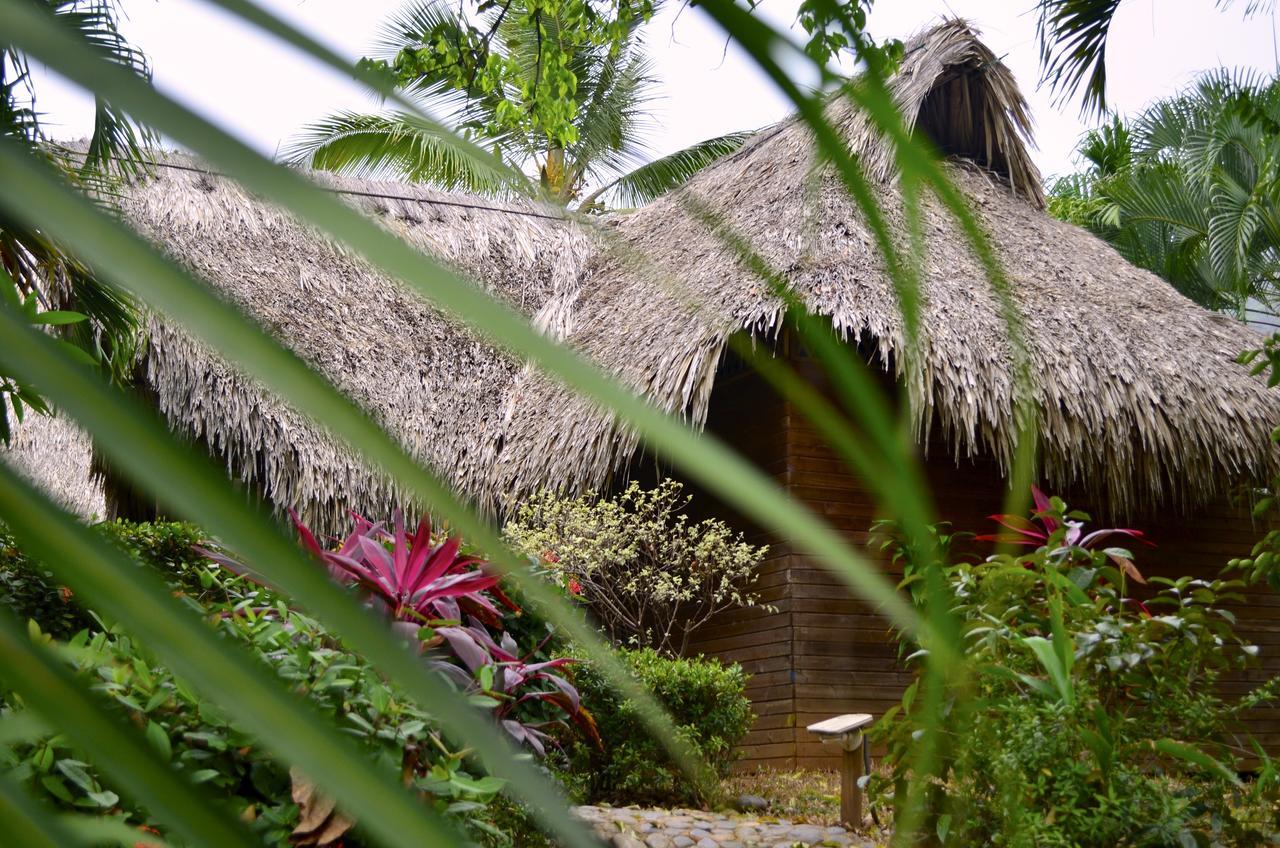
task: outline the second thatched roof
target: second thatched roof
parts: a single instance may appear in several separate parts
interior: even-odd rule
[[[1045,215],[1039,177],[1028,155],[1029,114],[1011,74],[962,21],[947,21],[911,40],[891,88],[908,122],[952,156],[947,170],[992,238],[1011,284],[1036,372],[1035,397],[1046,484],[1083,486],[1118,507],[1205,500],[1240,479],[1262,479],[1278,469],[1268,433],[1280,420],[1280,400],[1233,360],[1261,339],[1244,325],[1202,309],[1089,234]],[[729,336],[744,330],[766,338],[778,331],[783,306],[691,207],[709,208],[780,273],[796,296],[850,339],[876,345],[884,362],[902,363],[904,333],[894,293],[868,229],[836,178],[818,166],[806,126],[794,119],[769,129],[674,193],[636,212],[607,219],[603,237],[566,222],[522,214],[440,204],[461,199],[417,188],[317,177],[355,205],[422,249],[459,267],[660,406],[701,426]],[[224,178],[161,167],[156,179],[137,186],[125,199],[125,217],[166,250],[205,276],[374,413],[414,452],[492,510],[544,485],[576,492],[606,485],[635,451],[636,440],[608,414],[541,374],[503,355],[339,249]],[[337,526],[346,507],[385,513],[400,495],[306,422],[181,333],[156,321],[146,366],[162,410],[178,430],[208,443],[236,475],[257,484],[275,504],[298,507],[321,527]],[[1014,448],[1012,354],[995,296],[976,257],[949,214],[926,202],[921,355],[910,376],[920,431],[940,423],[957,456],[987,452],[1007,464]],[[892,223],[902,225],[889,148],[849,106],[835,103],[830,112],[862,157]]]

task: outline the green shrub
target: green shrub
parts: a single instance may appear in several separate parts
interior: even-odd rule
[[[49,572],[19,549],[5,528],[0,527],[0,603],[24,621],[35,620],[41,630],[59,639],[68,639],[81,629],[100,627],[97,621],[65,588],[58,585]],[[193,525],[179,522],[146,522],[113,521],[101,523],[93,527],[132,558],[156,569],[178,591],[202,598],[210,589],[206,575],[210,570],[209,563],[192,548],[205,538],[200,530]]]
[[[1280,831],[1280,775],[1261,747],[1244,745],[1234,732],[1242,710],[1276,698],[1277,680],[1236,701],[1226,701],[1217,686],[1222,670],[1247,664],[1258,650],[1235,636],[1233,615],[1222,604],[1238,600],[1246,584],[1236,579],[1144,578],[1130,550],[1110,545],[1118,539],[1142,539],[1139,532],[1125,529],[1084,532],[1088,517],[1038,493],[1034,519],[997,517],[1008,530],[997,539],[1027,545],[1029,553],[996,555],[978,563],[937,563],[969,662],[967,676],[918,680],[876,726],[873,736],[888,747],[883,772],[870,779],[872,797],[893,807],[896,820],[917,815],[924,844],[1032,846],[1246,846],[1273,844]],[[929,769],[921,767],[920,743],[936,726],[929,702],[949,705]],[[1260,762],[1255,780],[1243,782],[1235,776],[1250,753]]]
[[[760,604],[754,585],[767,548],[748,545],[743,536],[718,519],[691,521],[684,512],[691,500],[680,482],[667,479],[651,490],[633,482],[617,496],[601,499],[589,494],[570,499],[545,490],[524,501],[503,530],[507,542],[517,551],[542,562],[553,580],[584,605],[595,622],[616,645],[632,648],[653,648],[669,655],[684,655],[695,631],[722,610]]]
[[[210,605],[211,621],[229,638],[246,645],[297,691],[305,694],[324,712],[335,717],[344,731],[359,740],[381,766],[413,787],[475,837],[491,845],[509,845],[512,841],[490,823],[486,807],[503,787],[503,781],[470,773],[464,753],[454,751],[439,735],[434,721],[383,679],[361,656],[348,650],[312,619],[291,610],[268,590],[224,573],[218,585],[235,603]],[[155,660],[140,644],[116,630],[78,633],[61,650],[76,670],[146,735],[162,755],[252,825],[267,845],[311,844],[300,835],[291,836],[301,817],[291,793],[295,778],[214,706]],[[142,809],[121,798],[61,735],[50,733],[35,722],[21,738],[0,745],[0,769],[54,806],[117,816],[136,827],[155,826]],[[25,706],[15,693],[0,690],[0,719],[21,717]],[[347,846],[361,845],[358,820],[353,831],[342,838]]]
[[[593,712],[604,744],[603,751],[578,742],[569,748],[570,770],[567,782],[580,788],[590,802],[615,801],[628,803],[685,804],[707,801],[715,781],[709,775],[693,779],[683,774],[668,756],[662,744],[649,736],[635,703],[619,696],[598,671],[584,665],[574,675],[584,703]],[[726,776],[737,755],[735,749],[755,719],[744,693],[747,676],[738,665],[725,665],[711,658],[667,659],[650,649],[620,652],[620,656],[640,681],[671,714],[676,732],[699,752],[720,779]]]

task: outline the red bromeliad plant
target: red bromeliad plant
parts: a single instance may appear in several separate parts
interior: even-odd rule
[[[295,513],[291,514],[304,548],[326,564],[336,582],[355,585],[394,621],[421,624],[439,620],[459,621],[464,612],[492,626],[500,626],[501,613],[485,592],[513,611],[520,611],[498,588],[500,577],[486,571],[481,558],[463,554],[459,537],[448,537],[438,543],[433,541],[429,516],[424,515],[412,537],[406,533],[402,515],[397,509],[392,534],[354,512],[355,526],[336,551],[324,549]]]
[[[388,617],[396,631],[419,641],[430,665],[470,694],[484,696],[496,702],[495,718],[518,743],[527,744],[541,756],[549,737],[543,728],[560,720],[522,721],[530,706],[548,704],[550,715],[564,714],[598,746],[601,742],[592,716],[580,703],[578,692],[567,680],[551,671],[577,661],[564,657],[538,662],[531,661],[546,641],[522,657],[513,637],[503,629],[503,608],[518,614],[521,610],[499,587],[500,575],[492,572],[481,558],[463,552],[459,537],[433,538],[429,516],[424,515],[411,535],[406,530],[401,512],[395,511],[391,531],[353,512],[354,529],[333,548],[326,548],[292,510],[291,515],[303,547],[325,565],[335,582],[353,587],[369,605]],[[243,574],[244,566],[216,552],[204,551],[206,556]],[[498,641],[492,637],[490,627],[502,631]]]
[[[1084,522],[1088,520],[1087,514],[1076,511],[1065,512],[1065,504],[1057,497],[1049,498],[1035,485],[1031,488],[1035,511],[1030,519],[1019,516],[1000,514],[988,516],[1011,532],[975,536],[975,540],[1034,547],[1048,546],[1058,549],[1081,548],[1093,551],[1103,539],[1116,535],[1127,536],[1152,545],[1139,530],[1124,528],[1101,529],[1085,534]]]
[[[578,691],[564,678],[550,671],[577,661],[569,658],[559,658],[538,662],[530,661],[543,645],[523,656],[518,655],[518,647],[508,633],[503,633],[501,642],[496,642],[486,628],[474,621],[467,627],[437,627],[434,632],[444,640],[467,669],[448,663],[436,663],[435,667],[469,689],[478,680],[482,691],[497,701],[496,717],[508,733],[518,741],[527,744],[540,754],[544,753],[548,735],[541,729],[546,725],[519,721],[514,717],[522,705],[537,703],[548,704],[569,716],[577,727],[598,747],[602,744],[593,717],[581,705]],[[537,681],[549,682],[553,689],[531,689],[530,685]]]

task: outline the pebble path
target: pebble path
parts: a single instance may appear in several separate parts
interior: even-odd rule
[[[782,819],[682,809],[649,809],[630,807],[581,806],[573,809],[575,815],[593,828],[610,848],[794,848],[798,846],[851,846],[855,848],[872,848],[875,844],[843,828],[797,823]]]

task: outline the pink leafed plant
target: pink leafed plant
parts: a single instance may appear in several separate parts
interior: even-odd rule
[[[1031,487],[1035,510],[1031,518],[1005,514],[990,515],[990,519],[1002,525],[1008,532],[975,536],[975,540],[1026,546],[1036,548],[1048,545],[1094,549],[1104,540],[1114,535],[1124,535],[1154,547],[1141,530],[1125,528],[1108,528],[1085,533],[1083,520],[1063,515],[1061,501],[1057,505],[1036,486]]]
[[[303,547],[325,566],[335,582],[354,587],[369,604],[387,616],[396,630],[416,640],[421,631],[429,636],[422,644],[427,663],[469,693],[484,696],[496,701],[495,717],[506,732],[541,755],[550,738],[543,728],[554,722],[532,723],[521,720],[522,706],[544,702],[566,716],[595,744],[601,744],[593,717],[581,704],[576,688],[554,671],[577,661],[567,658],[531,662],[546,642],[522,657],[512,636],[503,629],[503,609],[521,612],[499,586],[500,577],[480,558],[462,552],[462,542],[456,535],[435,541],[429,517],[424,514],[412,535],[407,532],[401,511],[394,512],[391,531],[352,511],[353,530],[332,549],[325,547],[292,509],[290,513]],[[207,557],[242,574],[245,566],[215,551],[202,551]],[[501,632],[496,641],[489,628]]]
[[[291,514],[304,548],[324,562],[337,582],[356,585],[395,621],[421,623],[436,620],[460,621],[465,613],[493,625],[499,622],[502,614],[485,593],[489,593],[513,610],[519,611],[498,588],[499,576],[485,570],[482,559],[461,553],[461,540],[451,536],[438,543],[433,541],[429,516],[424,515],[412,536],[406,533],[402,514],[397,510],[393,519],[393,533],[353,512],[355,526],[336,551],[325,549],[295,513]]]

